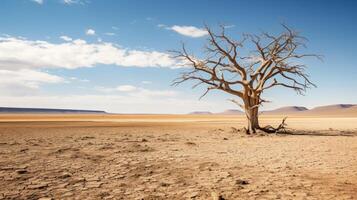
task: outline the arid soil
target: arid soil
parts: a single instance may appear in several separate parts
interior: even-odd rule
[[[357,118],[316,118],[303,117],[287,119],[287,123],[291,125],[293,134],[247,136],[235,128],[240,128],[244,123],[244,118],[231,116],[168,116],[164,115],[126,116],[17,116],[0,116],[0,172],[0,199],[187,199],[357,199]],[[279,122],[279,117],[262,118],[262,123]]]

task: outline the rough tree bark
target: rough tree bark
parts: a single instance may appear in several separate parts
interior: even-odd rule
[[[256,133],[257,130],[262,130],[269,133],[278,131],[285,128],[285,119],[276,129],[271,126],[260,127],[259,122],[259,107],[264,103],[270,101],[264,100],[261,96],[264,91],[279,86],[295,90],[298,94],[302,94],[311,86],[317,87],[309,80],[309,76],[305,72],[306,65],[301,64],[301,58],[309,57],[322,58],[315,54],[301,54],[300,47],[305,47],[305,43],[306,39],[283,24],[284,31],[277,35],[263,33],[259,35],[247,34],[242,34],[242,40],[238,41],[232,39],[226,35],[224,26],[221,26],[221,32],[217,34],[213,32],[210,28],[206,26],[208,36],[208,42],[205,48],[206,58],[201,59],[188,53],[183,43],[181,51],[171,51],[176,59],[186,66],[191,66],[190,70],[183,72],[181,76],[174,80],[173,85],[177,85],[189,80],[197,81],[193,88],[202,85],[206,85],[206,90],[200,98],[204,97],[210,90],[221,90],[238,98],[229,100],[238,105],[245,112],[247,119],[247,133]],[[247,41],[254,47],[251,51],[242,50]]]

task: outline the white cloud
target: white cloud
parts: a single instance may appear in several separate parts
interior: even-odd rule
[[[57,83],[62,81],[64,80],[60,77],[43,72],[32,70],[25,69],[21,69],[21,70],[14,71],[8,70],[0,70],[0,83],[3,84],[7,82],[14,82],[12,81],[21,82],[27,82],[31,84],[32,85],[38,85],[35,83],[42,83],[40,82],[49,83]]]
[[[117,87],[116,90],[123,92],[132,92],[138,89],[134,86],[130,85],[121,85]]]
[[[73,4],[84,4],[88,2],[84,0],[63,0],[63,3],[68,5]]]
[[[61,39],[68,42],[74,40],[72,38],[64,35],[59,37],[61,38]]]
[[[59,83],[64,82],[64,79],[58,76],[49,74],[44,72],[26,69],[14,70],[10,70],[0,69],[0,91],[2,95],[6,94],[13,95],[11,94],[19,95],[26,94],[38,89],[41,84],[48,83]]]
[[[119,30],[119,28],[115,26],[110,27],[114,30]]]
[[[112,36],[116,35],[117,34],[110,32],[106,32],[108,33],[104,33],[105,35]]]
[[[180,67],[175,59],[172,58],[169,54],[156,51],[151,51],[131,50],[123,48],[115,44],[109,43],[88,43],[84,40],[76,39],[69,42],[58,43],[52,43],[45,41],[34,41],[23,38],[7,37],[0,37],[0,69],[14,70],[23,69],[57,68],[75,69],[82,67],[92,67],[98,64],[123,66],[128,67],[161,67],[176,68]]]
[[[86,35],[95,35],[95,30],[93,29],[87,29],[86,31]]]
[[[181,26],[175,25],[171,27],[166,27],[166,29],[175,31],[176,32],[182,35],[190,37],[199,38],[197,37],[202,37],[208,34],[208,32],[204,29],[199,28],[192,26]]]
[[[74,0],[64,0],[62,1],[66,4],[71,4],[75,2]]]
[[[43,0],[33,0],[31,1],[35,2],[39,4],[43,4]]]

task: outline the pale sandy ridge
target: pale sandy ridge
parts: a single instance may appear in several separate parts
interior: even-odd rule
[[[93,122],[113,122],[131,124],[134,126],[144,126],[151,125],[158,126],[165,125],[187,124],[194,124],[198,125],[202,124],[205,126],[215,126],[218,124],[225,124],[240,128],[246,125],[246,120],[244,115],[112,115],[108,114],[100,115],[80,115],[76,114],[68,115],[55,114],[57,115],[41,114],[32,115],[30,114],[24,115],[14,114],[9,115],[0,115],[0,122],[27,122],[31,121],[46,122],[59,122],[63,121],[84,122],[88,121]],[[294,129],[317,130],[339,129],[340,130],[353,130],[357,129],[357,117],[351,116],[352,117],[333,116],[329,117],[318,115],[305,116],[303,115],[262,115],[259,122],[263,125],[271,125],[275,126],[279,124],[284,117],[288,116],[287,121],[288,127]]]

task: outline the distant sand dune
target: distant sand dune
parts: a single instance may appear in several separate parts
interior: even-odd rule
[[[282,107],[274,110],[268,111],[262,111],[262,113],[267,114],[277,114],[290,113],[294,113],[306,111],[309,110],[305,107],[295,106],[289,106],[285,107]]]
[[[226,110],[220,113],[216,113],[216,114],[225,115],[240,115],[245,114],[241,111],[236,109],[230,109]]]
[[[357,115],[357,106],[352,104],[335,104],[337,105],[332,105],[322,106],[316,107],[310,110],[306,111],[306,113],[317,114],[355,114]]]
[[[334,105],[319,106],[309,110],[308,108],[300,106],[290,106],[282,107],[277,109],[265,111],[264,111],[259,112],[264,115],[285,115],[289,116],[293,115],[308,116],[323,116],[330,117],[328,116],[351,117],[357,117],[357,105],[355,104],[336,104]],[[208,114],[223,115],[243,115],[245,114],[241,111],[237,109],[229,109],[222,112],[214,113],[208,112],[210,111],[202,111],[190,113],[193,114],[197,114],[204,115]]]

